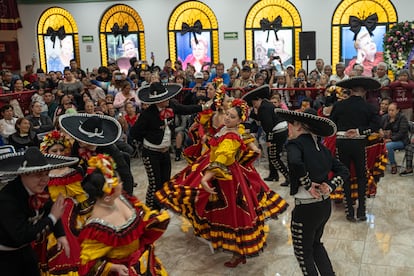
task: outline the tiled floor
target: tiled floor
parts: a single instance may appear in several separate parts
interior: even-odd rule
[[[333,213],[326,227],[323,239],[337,275],[386,276],[414,276],[414,176],[402,177],[388,173],[379,183],[377,197],[367,199],[368,222],[352,223],[345,220],[344,208],[342,204],[333,204]],[[205,242],[196,238],[192,233],[191,226],[188,232],[183,232],[181,228],[182,222],[180,217],[171,213],[171,222],[166,232],[156,244],[156,254],[162,261],[171,276],[238,275],[291,276],[302,275],[293,253],[289,228],[291,211],[293,207],[292,199],[289,195],[288,188],[269,182],[269,186],[287,200],[291,207],[276,221],[269,221],[270,230],[267,240],[268,245],[259,257],[248,259],[247,263],[232,269],[224,267],[223,263],[232,256],[227,253],[217,252],[213,254]],[[135,189],[135,194],[144,201],[147,183],[147,179],[141,160],[135,158],[132,162],[132,168],[136,182],[140,183]],[[263,161],[255,166],[262,176],[267,176],[267,163]],[[177,172],[186,165],[184,161],[173,162],[173,172]],[[397,160],[402,160],[402,153],[397,153]]]

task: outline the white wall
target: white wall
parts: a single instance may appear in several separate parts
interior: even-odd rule
[[[81,66],[84,69],[100,65],[100,52],[98,30],[100,18],[107,8],[115,4],[125,4],[130,6],[138,12],[144,22],[147,54],[148,58],[152,50],[156,57],[156,63],[161,65],[168,56],[168,44],[167,40],[168,20],[174,8],[184,1],[174,0],[138,0],[134,1],[111,1],[77,4],[67,4],[55,5],[70,11],[78,26]],[[252,0],[207,0],[202,1],[213,10],[219,23],[219,38],[220,60],[228,66],[232,61],[233,57],[238,57],[240,61],[245,57],[244,30],[245,18],[249,10],[256,1]],[[316,31],[317,46],[316,44],[317,57],[323,58],[327,64],[331,62],[331,18],[340,0],[291,0],[298,10],[302,20],[302,31]],[[36,28],[40,15],[52,5],[42,4],[33,5],[18,5],[23,28],[17,31],[17,35],[19,42],[19,49],[22,68],[29,63],[34,52],[37,53],[37,45]],[[398,14],[398,21],[413,20],[412,13],[414,6],[414,0],[392,0]],[[82,35],[93,35],[94,40],[91,53],[86,52],[86,44],[81,41]],[[239,35],[239,40],[223,40],[223,32],[237,31]],[[314,68],[314,61],[309,62],[309,69]]]

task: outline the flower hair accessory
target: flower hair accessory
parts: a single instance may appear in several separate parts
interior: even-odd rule
[[[247,119],[249,115],[249,106],[248,106],[246,101],[245,101],[241,99],[237,98],[232,101],[232,107],[239,107],[241,110],[241,118],[244,123]]]
[[[101,171],[105,179],[105,182],[102,188],[102,190],[105,194],[109,195],[113,194],[115,188],[119,183],[118,177],[114,177],[116,165],[112,158],[108,155],[104,154],[99,154],[96,156],[91,157],[88,161],[88,165],[87,174],[90,174],[97,169]]]
[[[40,146],[40,149],[42,153],[46,154],[51,147],[57,144],[59,144],[63,146],[65,155],[69,154],[71,147],[71,141],[60,132],[56,130],[53,130],[55,131],[50,132],[44,136],[43,141]]]
[[[213,79],[213,85],[216,89],[216,92],[214,98],[214,106],[216,110],[221,107],[225,97],[226,93],[225,87],[223,81],[223,79],[218,77]]]

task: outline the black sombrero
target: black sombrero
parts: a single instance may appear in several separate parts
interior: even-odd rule
[[[287,110],[276,108],[275,111],[281,118],[291,123],[295,121],[303,123],[307,125],[312,133],[318,136],[322,136],[324,137],[331,136],[335,134],[337,129],[336,124],[328,118],[321,117],[311,113],[307,112],[300,112]]]
[[[259,99],[269,99],[270,95],[270,86],[268,85],[263,85],[246,93],[243,95],[242,95],[241,99],[245,100],[248,104],[250,107],[252,104],[252,100]]]
[[[79,113],[77,114],[66,114],[59,116],[59,123],[62,129],[75,139],[87,144],[99,146],[104,146],[112,144],[120,138],[121,134],[121,125],[117,120],[110,116],[94,114]]]
[[[178,94],[181,90],[182,86],[178,84],[170,84],[164,85],[158,81],[147,86],[145,86],[138,90],[138,97],[141,101],[142,102],[146,104],[150,104],[159,103],[167,100],[173,97]]]
[[[375,79],[370,77],[356,76],[336,83],[335,85],[341,87],[349,89],[360,87],[364,88],[366,90],[376,90],[380,88],[381,88],[381,83],[376,80]]]
[[[25,152],[13,153],[2,155],[0,157],[0,178],[4,179],[4,176],[15,176],[23,174],[35,173],[45,171],[49,171],[51,170],[69,166],[76,163],[80,160],[75,157],[70,157],[62,156],[51,154],[42,154],[38,147],[29,147]]]

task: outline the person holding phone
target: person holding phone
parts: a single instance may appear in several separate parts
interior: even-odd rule
[[[120,112],[124,112],[125,110],[125,103],[130,102],[132,102],[139,110],[141,107],[141,102],[133,91],[131,91],[131,85],[128,81],[124,81],[121,85],[121,93],[117,93],[115,96],[113,104],[115,108],[117,108]]]

